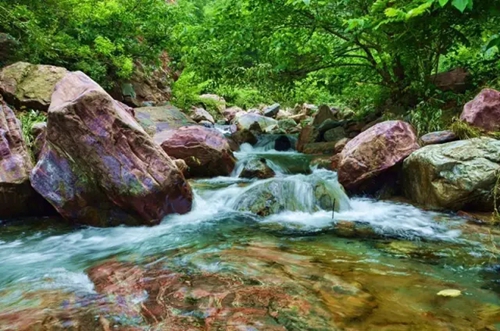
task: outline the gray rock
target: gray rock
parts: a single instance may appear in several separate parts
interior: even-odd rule
[[[337,127],[333,129],[331,129],[329,130],[324,133],[324,140],[328,142],[336,142],[344,138],[345,138],[346,133],[343,127]]]
[[[493,191],[500,169],[500,141],[494,139],[483,137],[437,145],[426,146],[414,152],[404,161],[403,172],[404,193],[408,198],[428,208],[457,210],[464,209],[491,211],[493,207]]]
[[[263,112],[263,115],[267,117],[271,117],[274,118],[278,113],[280,109],[280,104],[278,103],[276,103],[272,105],[265,108]]]

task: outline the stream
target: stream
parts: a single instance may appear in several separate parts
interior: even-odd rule
[[[339,184],[335,172],[309,168],[310,157],[293,151],[276,152],[270,135],[255,146],[245,145],[234,155],[239,159],[232,176],[190,181],[195,194],[193,210],[189,214],[168,216],[159,226],[102,228],[74,227],[56,219],[32,219],[7,222],[0,227],[0,331],[15,330],[298,330],[500,330],[500,229],[476,224],[454,214],[425,211],[406,203],[347,196]],[[264,160],[277,173],[275,178],[260,180],[238,179],[246,162],[255,158]],[[461,290],[459,297],[438,297],[437,292],[447,289]],[[261,205],[271,215],[259,216],[251,211]]]

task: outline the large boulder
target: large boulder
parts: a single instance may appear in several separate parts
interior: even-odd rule
[[[355,190],[402,161],[413,152],[419,148],[418,139],[413,128],[408,123],[401,121],[387,121],[378,124],[365,131],[346,144],[341,153],[339,169],[338,173],[339,177],[339,181],[347,190]]]
[[[24,62],[18,62],[4,68],[0,72],[0,93],[5,99],[9,103],[18,108],[24,107],[41,111],[47,111],[49,107],[52,93],[55,85],[60,79],[69,72],[64,68],[48,65],[35,65]]]
[[[457,210],[464,209],[483,210],[488,211],[493,209],[494,187],[498,177],[500,168],[500,141],[486,137],[427,146],[413,153],[404,161],[403,174],[404,194],[415,202],[429,208]]]
[[[23,216],[38,216],[52,212],[50,207],[33,189],[30,184],[29,177],[30,172],[33,166],[30,155],[23,138],[20,123],[15,116],[13,112],[0,97],[0,218],[2,219]]]
[[[177,129],[184,126],[195,125],[197,123],[173,105],[166,105],[165,106],[155,107],[143,107],[135,109],[135,116],[141,126],[145,129],[147,133],[153,136],[157,133],[167,130]]]
[[[69,221],[103,227],[121,224],[134,225],[151,225],[158,224],[164,216],[174,213],[187,213],[192,207],[192,193],[189,185],[180,171],[169,157],[147,134],[122,105],[114,100],[97,84],[80,71],[67,75],[58,83],[52,96],[48,117],[46,142],[39,161],[31,173],[31,185],[55,207],[58,212]]]
[[[258,126],[264,132],[270,133],[277,128],[278,122],[277,120],[257,114],[253,113],[247,113],[236,118],[235,123],[239,130],[248,129],[246,130],[251,130],[252,125]]]
[[[471,101],[466,104],[462,113],[460,119],[478,128],[489,131],[496,131],[500,129],[500,92],[492,89],[484,89]]]
[[[235,160],[228,142],[226,138],[217,130],[198,126],[191,126],[162,132],[154,136],[155,141],[161,146],[168,155],[177,159],[183,159],[189,167],[189,174],[194,177],[228,176],[233,170],[235,166]]]

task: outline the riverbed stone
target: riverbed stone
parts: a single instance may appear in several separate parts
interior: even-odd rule
[[[49,107],[53,90],[56,83],[69,72],[65,68],[48,65],[36,65],[25,62],[18,62],[3,68],[0,72],[0,93],[5,99],[9,103],[20,109],[24,107],[31,109],[42,111],[47,111]]]
[[[153,136],[157,133],[167,130],[176,129],[185,126],[196,125],[196,122],[190,118],[176,107],[172,105],[166,105],[164,106],[135,108],[135,117],[139,123],[149,135]]]
[[[430,145],[412,153],[404,162],[403,172],[404,194],[411,200],[428,208],[456,210],[465,209],[484,211],[493,211],[494,189],[500,169],[500,141],[490,138],[483,137],[437,145]]]
[[[408,123],[401,121],[388,121],[378,124],[365,131],[347,143],[341,153],[341,157],[338,174],[340,183],[348,190],[355,191],[363,185],[367,184],[374,187],[379,185],[376,181],[376,177],[403,161],[406,157],[419,148],[418,139],[413,128]],[[372,180],[374,183],[367,183]]]
[[[327,142],[336,142],[346,137],[346,133],[343,127],[336,127],[325,132],[324,135],[324,140]]]
[[[474,126],[487,131],[496,131],[500,129],[500,92],[493,89],[483,89],[474,99],[466,104],[462,113],[460,119]]]
[[[313,124],[314,126],[318,126],[322,124],[324,122],[329,119],[332,120],[337,120],[338,118],[338,110],[334,108],[332,108],[327,105],[322,105],[320,106],[319,106],[318,110],[314,118]]]
[[[226,138],[218,130],[197,126],[181,127],[180,129],[165,131],[154,136],[154,140],[159,144],[168,155],[175,158],[184,160],[188,166],[190,176],[195,177],[229,176],[235,167],[235,159],[233,155],[229,144]]]
[[[443,131],[441,131],[431,132],[424,135],[420,138],[421,144],[424,146],[430,145],[441,144],[449,142],[458,140],[459,139],[454,132],[447,130]]]
[[[249,161],[245,164],[244,168],[239,177],[244,178],[253,179],[255,178],[260,179],[264,179],[271,178],[275,176],[275,172],[267,165],[265,159],[254,159]]]
[[[201,123],[202,121],[206,121],[212,124],[216,123],[213,117],[209,112],[202,108],[197,107],[197,108],[192,109],[190,118],[191,117],[195,122]]]
[[[247,113],[240,116],[236,117],[235,122],[239,130],[247,129],[252,131],[252,126],[258,126],[262,132],[270,133],[275,130],[278,124],[278,121],[274,119],[257,114],[253,113]]]
[[[264,107],[263,114],[264,116],[268,117],[275,118],[280,110],[280,104],[278,103],[276,103],[272,105],[265,108]]]
[[[189,212],[192,204],[192,193],[189,185],[182,174],[170,158],[146,133],[130,114],[95,82],[81,72],[73,72],[66,75],[56,86],[48,113],[47,134],[46,143],[39,161],[31,173],[31,185],[46,199],[50,202],[63,217],[72,222],[102,227],[124,224],[131,225],[156,225],[168,214]]]

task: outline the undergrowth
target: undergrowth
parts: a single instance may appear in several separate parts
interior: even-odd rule
[[[35,139],[31,131],[34,124],[42,122],[46,122],[47,118],[45,114],[35,110],[30,110],[22,113],[19,117],[21,124],[22,131],[23,137],[29,150],[32,147]]]

